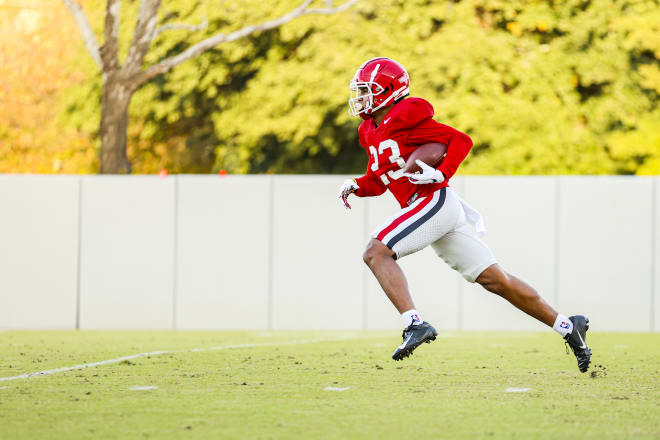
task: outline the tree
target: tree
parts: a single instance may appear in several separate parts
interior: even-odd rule
[[[349,0],[340,6],[334,6],[332,0],[325,0],[326,8],[311,8],[312,0],[304,0],[298,7],[275,19],[244,27],[228,34],[218,33],[207,38],[176,54],[163,59],[144,69],[143,64],[151,43],[157,35],[171,29],[186,29],[194,32],[206,27],[206,22],[197,26],[169,23],[158,26],[158,13],[162,0],[141,0],[137,19],[131,42],[123,65],[119,59],[119,36],[121,0],[106,0],[104,35],[104,44],[99,48],[95,35],[80,4],[74,0],[62,0],[74,17],[82,35],[86,47],[101,72],[102,80],[101,116],[99,131],[101,142],[100,173],[131,173],[131,166],[126,153],[126,145],[128,122],[128,109],[134,93],[153,78],[169,71],[176,66],[201,54],[221,44],[237,40],[258,32],[276,28],[300,16],[314,14],[334,14],[349,8],[359,0]]]

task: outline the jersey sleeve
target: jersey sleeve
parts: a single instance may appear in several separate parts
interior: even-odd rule
[[[359,187],[355,193],[356,196],[365,197],[377,196],[383,194],[387,189],[380,179],[371,169],[374,158],[369,153],[369,161],[367,167],[367,172],[362,176],[355,179],[356,182]]]
[[[455,173],[457,169],[469,152],[473,144],[471,138],[467,135],[447,125],[441,124],[430,118],[423,121],[411,130],[407,140],[410,144],[419,146],[427,143],[436,142],[447,144],[447,150],[444,158],[438,168],[447,179],[451,178]]]

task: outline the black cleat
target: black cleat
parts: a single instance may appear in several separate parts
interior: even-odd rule
[[[400,360],[411,355],[414,350],[421,344],[425,342],[428,343],[436,339],[437,333],[435,329],[427,322],[422,322],[421,324],[408,326],[402,333],[403,342],[395,351],[391,357],[395,360]]]
[[[573,324],[573,328],[572,332],[564,337],[567,345],[571,348],[577,359],[578,368],[583,373],[587,371],[590,363],[591,352],[586,343],[586,333],[589,328],[589,320],[587,317],[580,315],[570,316],[569,318]]]

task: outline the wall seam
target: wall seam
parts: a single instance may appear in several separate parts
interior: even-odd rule
[[[80,331],[80,317],[81,295],[81,269],[82,247],[82,194],[83,178],[79,176],[78,181],[78,218],[77,245],[76,290],[76,300],[75,323],[75,329]]]
[[[179,180],[178,176],[174,176],[174,182],[173,221],[173,254],[172,263],[173,267],[172,274],[172,329],[176,330],[178,326],[177,325],[178,287],[178,244],[179,212],[178,208],[179,196]]]
[[[274,192],[275,180],[274,176],[270,176],[269,195],[269,223],[268,240],[268,275],[267,322],[267,326],[268,330],[273,330],[274,322],[274,220]]]
[[[559,311],[560,304],[559,303],[559,291],[560,269],[560,229],[561,214],[560,209],[561,193],[561,177],[557,176],[555,180],[555,196],[554,201],[555,207],[554,230],[554,241],[555,239],[554,248],[554,288],[553,295],[554,307]]]
[[[656,225],[657,219],[657,186],[658,178],[653,178],[652,182],[651,193],[652,200],[651,203],[651,267],[650,294],[650,300],[649,331],[654,333],[656,326],[655,318],[656,308],[655,299],[656,281],[656,258],[658,250],[657,247]]]

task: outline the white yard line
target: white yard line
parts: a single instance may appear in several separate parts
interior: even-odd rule
[[[506,389],[505,392],[527,392],[531,389],[529,388],[522,388],[514,387],[510,387]]]
[[[7,377],[0,377],[0,382],[21,379],[28,379],[34,377],[45,376],[63,372],[76,370],[116,363],[128,360],[173,353],[213,351],[257,347],[307,344],[321,342],[333,342],[354,339],[362,339],[360,338],[340,338],[338,339],[315,339],[280,342],[271,342],[242,344],[228,345],[204,348],[196,348],[188,350],[165,350],[140,353],[107,360],[59,368]]]
[[[61,372],[76,370],[81,369],[103,365],[122,362],[122,361],[150,356],[155,356],[169,353],[173,353],[173,351],[156,351],[152,352],[140,353],[134,355],[124,356],[119,358],[77,365],[30,373],[14,376],[0,378],[0,382],[5,381],[28,378],[53,374]]]
[[[351,387],[331,387],[329,386],[324,388],[325,391],[337,391],[339,392],[348,390]]]

